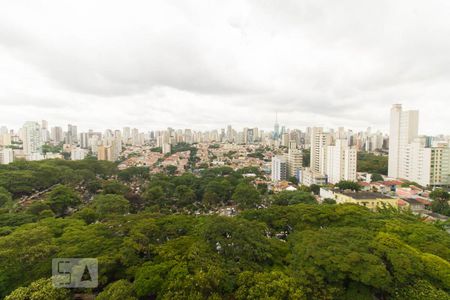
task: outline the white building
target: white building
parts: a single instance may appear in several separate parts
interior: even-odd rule
[[[6,132],[4,133],[0,133],[0,146],[6,146],[11,145],[11,137],[10,133]]]
[[[356,181],[357,153],[356,149],[350,148],[346,139],[337,139],[334,146],[328,146],[327,151],[326,175],[328,176],[328,182],[334,184],[335,184],[342,180]]]
[[[423,186],[441,186],[450,185],[450,149],[448,143],[439,143],[432,146],[428,145],[426,136],[417,138],[405,148],[405,157],[402,168],[403,172],[401,177],[410,181],[416,182]]]
[[[323,128],[319,127],[313,127],[311,133],[311,144],[310,165],[311,171],[315,173],[325,174],[326,170],[326,157],[327,153],[326,149],[328,145],[330,145],[331,141],[331,137],[329,133],[323,132]]]
[[[162,146],[162,152],[163,154],[167,154],[171,153],[171,144],[169,143],[163,143]]]
[[[81,160],[85,158],[88,153],[88,150],[80,148],[73,148],[71,152],[71,160]]]
[[[34,152],[25,156],[26,160],[31,161],[37,161],[44,160],[46,157],[41,153]]]
[[[424,138],[416,138],[409,144],[405,147],[402,156],[400,170],[401,168],[400,178],[401,178],[416,182],[420,184],[425,186],[429,184],[430,175],[431,171],[430,169],[431,165],[431,148],[426,148]]]
[[[13,150],[9,148],[5,148],[5,149],[0,150],[0,164],[8,164],[14,161],[14,155]]]
[[[388,176],[394,178],[406,178],[407,167],[408,163],[406,153],[406,148],[418,135],[418,120],[419,114],[417,110],[403,111],[401,104],[394,104],[391,110],[390,125],[389,148]]]
[[[423,137],[418,137],[418,111],[402,111],[401,104],[395,104],[391,110],[390,138],[389,139],[389,177],[404,179],[415,182],[423,186],[446,186],[450,185],[450,149],[448,142],[435,142],[432,146],[431,138]]]
[[[272,168],[271,172],[272,176],[272,181],[279,181],[286,180],[287,178],[288,173],[287,172],[287,167],[288,169],[286,158],[283,156],[276,156],[272,158]]]
[[[311,184],[322,185],[327,184],[327,176],[317,172],[315,172],[310,168],[303,168],[300,172],[299,181],[302,185],[309,186],[313,185]]]
[[[25,155],[31,155],[35,153],[41,154],[42,146],[43,145],[41,135],[41,129],[39,123],[35,122],[26,122],[22,128],[21,132],[22,132],[23,149]]]
[[[310,169],[304,170],[303,178],[304,178],[302,183],[306,185],[313,184],[324,183],[328,182],[333,184],[343,180],[356,181],[357,150],[353,148],[349,147],[349,141],[347,138],[347,133],[342,127],[336,132],[331,131],[330,133],[324,132],[322,128],[318,127],[314,127],[311,131],[311,162]],[[335,145],[332,145],[332,140],[336,138]]]

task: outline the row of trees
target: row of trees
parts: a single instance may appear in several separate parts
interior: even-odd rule
[[[317,193],[318,186],[270,195],[265,186],[255,186],[241,174],[250,173],[260,175],[257,169],[247,168],[236,171],[227,167],[202,170],[197,176],[187,173],[181,176],[149,175],[147,168],[134,168],[118,171],[115,165],[94,161],[68,162],[46,161],[37,163],[14,163],[0,172],[31,172],[30,182],[23,181],[23,191],[31,191],[51,187],[48,192],[24,206],[18,205],[18,197],[27,194],[0,183],[0,299],[68,299],[75,293],[86,292],[95,294],[98,299],[372,299],[450,299],[450,237],[442,224],[425,224],[415,216],[384,209],[377,214],[357,205],[334,205],[332,201],[325,201],[328,205],[318,205],[312,192]],[[99,261],[99,287],[88,291],[56,289],[51,286],[51,259],[56,257],[96,257]],[[208,212],[228,204],[235,204],[241,211],[237,217],[220,217]],[[71,176],[40,182],[36,176],[49,167],[59,175],[67,173]],[[448,200],[448,193],[436,190],[432,195],[435,199]],[[358,189],[356,184],[343,181],[337,186],[342,189]]]
[[[99,161],[95,159],[88,159],[79,161],[49,160],[32,162],[26,161],[17,161],[7,165],[0,165],[0,186],[12,193],[15,198],[31,194],[34,192],[43,190],[59,183],[70,184],[77,184],[83,182],[95,181],[98,178],[107,178],[118,172],[115,164],[107,161]]]
[[[77,214],[64,218],[47,217],[35,223],[25,224],[0,237],[0,295],[12,299],[42,299],[24,295],[48,295],[46,299],[67,299],[69,291],[62,289],[55,290],[48,284],[52,257],[95,257],[99,259],[99,287],[90,291],[98,294],[98,299],[348,299],[449,299],[450,283],[450,236],[437,226],[422,223],[413,216],[391,213],[375,213],[354,205],[316,205],[300,204],[245,211],[235,218],[213,216],[166,215],[144,212],[127,215],[123,196],[107,194],[96,197],[93,206],[95,221],[87,222],[82,215]]]

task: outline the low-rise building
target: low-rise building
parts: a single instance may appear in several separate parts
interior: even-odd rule
[[[340,204],[345,203],[352,203],[360,205],[368,208],[372,210],[375,210],[379,208],[386,207],[390,206],[396,208],[398,207],[398,198],[394,198],[384,195],[380,193],[370,192],[335,192],[335,197],[336,203]]]

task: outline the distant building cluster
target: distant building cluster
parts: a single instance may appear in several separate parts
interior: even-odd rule
[[[373,133],[370,127],[366,131],[356,132],[342,127],[326,130],[322,127],[308,127],[304,130],[286,128],[279,124],[277,115],[272,131],[254,127],[248,127],[238,130],[229,125],[221,129],[206,131],[197,131],[190,129],[172,129],[141,132],[138,128],[124,127],[120,130],[107,129],[103,132],[91,130],[79,133],[76,125],[68,124],[65,130],[60,126],[49,127],[48,122],[44,120],[40,122],[28,121],[17,131],[0,126],[0,164],[8,164],[18,159],[35,160],[58,158],[81,160],[90,155],[100,160],[115,161],[124,161],[119,167],[124,168],[132,166],[152,166],[158,171],[170,165],[176,167],[180,172],[188,167],[190,156],[189,145],[193,145],[196,149],[195,159],[200,167],[229,166],[233,168],[257,167],[269,174],[268,179],[275,183],[296,179],[300,184],[308,186],[313,185],[335,184],[343,180],[350,181],[361,180],[361,174],[357,174],[358,151],[372,152],[378,155],[389,155],[389,178],[394,179],[402,179],[412,181],[424,186],[450,186],[450,138],[445,136],[431,137],[418,135],[418,111],[404,111],[399,103],[391,108],[390,131],[389,136],[378,131]],[[184,150],[184,155],[173,155]]]
[[[370,132],[354,134],[351,130],[345,130],[340,127],[337,131],[331,130],[326,133],[322,127],[313,127],[306,130],[303,142],[298,148],[296,140],[290,140],[288,144],[288,149],[286,153],[276,156],[272,161],[272,180],[277,181],[286,180],[292,177],[296,177],[299,182],[304,185],[336,183],[342,180],[356,181],[357,177],[357,150],[366,147],[376,137],[381,136],[381,141],[377,147],[382,150],[384,138],[382,134],[371,135]],[[307,168],[303,166],[303,151],[308,148],[310,152],[309,156],[310,164]]]
[[[300,176],[302,155],[301,149],[310,147],[311,129],[307,128],[306,132],[296,129],[287,129],[276,121],[273,131],[267,131],[257,128],[244,128],[240,131],[236,130],[230,125],[220,130],[202,131],[195,131],[191,129],[170,129],[158,131],[140,132],[137,128],[125,127],[121,130],[114,130],[108,129],[103,132],[99,132],[92,130],[85,132],[78,132],[78,126],[68,123],[66,130],[59,126],[50,127],[45,119],[40,122],[28,121],[17,131],[9,130],[5,127],[0,127],[0,163],[6,164],[11,162],[15,159],[38,160],[53,158],[62,158],[76,160],[84,159],[88,154],[95,156],[101,160],[115,161],[119,159],[125,146],[139,147],[148,145],[160,148],[162,154],[170,154],[174,146],[180,143],[193,144],[200,144],[217,143],[235,145],[256,145],[272,147],[279,147],[289,149],[286,158],[286,176]],[[358,149],[382,149],[385,138],[380,132],[374,135],[358,134],[351,136]]]

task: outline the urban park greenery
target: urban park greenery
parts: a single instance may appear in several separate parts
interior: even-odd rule
[[[180,176],[151,175],[142,168],[119,172],[115,164],[90,159],[77,162],[50,160],[39,162],[17,162],[0,168],[0,297],[7,299],[72,299],[75,294],[94,295],[99,299],[365,299],[450,299],[450,237],[442,223],[426,223],[414,215],[393,210],[372,211],[357,205],[318,204],[309,189],[271,194],[259,190],[243,173],[227,167],[206,169],[197,174],[187,173]],[[58,257],[93,257],[99,260],[99,287],[92,289],[55,289],[51,284],[51,260]],[[238,214],[232,217],[219,215],[221,208],[236,207]],[[436,199],[444,199],[447,195],[435,192]]]

